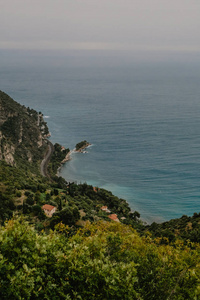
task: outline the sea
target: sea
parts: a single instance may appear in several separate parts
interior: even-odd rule
[[[70,161],[63,165],[60,173],[66,180],[81,183],[86,183],[109,190],[115,195],[127,200],[132,210],[140,213],[142,220],[148,223],[165,221],[185,215],[192,216],[194,212],[200,213],[200,60],[167,58],[163,59],[137,59],[133,56],[87,53],[26,53],[7,51],[0,51],[0,89],[8,94],[15,100],[24,105],[42,112],[50,130],[51,134],[50,140],[72,150],[79,141],[86,140],[92,145],[83,153],[72,153]]]

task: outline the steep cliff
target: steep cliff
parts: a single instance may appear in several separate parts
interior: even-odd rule
[[[8,164],[13,165],[19,166],[28,164],[34,168],[37,169],[40,161],[43,157],[46,150],[47,145],[44,141],[49,133],[48,128],[46,124],[43,119],[43,115],[39,113],[34,110],[21,105],[15,101],[6,94],[0,90],[0,160],[5,160]]]

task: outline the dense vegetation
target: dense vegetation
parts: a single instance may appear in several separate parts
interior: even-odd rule
[[[107,190],[84,184],[67,183],[62,177],[56,176],[57,169],[70,151],[57,144],[53,145],[54,150],[48,166],[48,178],[40,175],[40,164],[47,150],[47,144],[44,142],[48,133],[48,129],[40,113],[28,108],[23,107],[0,91],[0,225],[0,299],[123,299],[165,300],[178,299],[200,299],[200,273],[199,269],[200,261],[200,214],[196,213],[191,217],[186,216],[160,224],[154,223],[146,225],[141,221],[139,211],[132,212],[128,204],[124,199],[120,199]],[[42,208],[45,203],[54,207],[56,211],[51,218],[46,216]],[[89,144],[85,140],[75,146],[78,151]],[[110,220],[110,214],[116,214],[118,223]]]
[[[159,245],[159,241],[154,241],[150,238],[141,238],[135,230],[128,226],[115,223],[101,222],[94,224],[87,223],[85,227],[72,236],[69,236],[68,226],[61,224],[48,234],[42,233],[38,234],[35,229],[22,218],[17,217],[11,220],[2,227],[0,233],[0,299],[90,299],[120,299],[142,299],[147,300],[180,299],[199,299],[200,295],[199,280],[200,272],[199,268],[200,258],[200,249],[198,244],[193,250],[190,245],[184,245],[178,239],[173,246],[165,245]]]
[[[170,242],[174,242],[177,238],[181,238],[186,241],[186,240],[190,240],[192,242],[196,242],[200,243],[200,213],[194,213],[191,217],[184,215],[180,218],[171,220],[160,224],[155,223],[155,222],[150,225],[151,226],[147,226],[143,229],[146,231],[147,230],[151,232],[153,236],[154,237],[158,237],[162,239],[164,241],[166,237],[167,237]]]

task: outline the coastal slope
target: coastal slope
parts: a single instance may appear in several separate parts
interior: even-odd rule
[[[49,135],[49,131],[47,125],[44,121],[42,113],[39,113],[34,110],[21,105],[15,101],[4,92],[0,91],[0,160],[5,160],[8,164],[18,166],[27,162],[34,167],[34,164],[38,164],[38,161],[42,159],[46,150],[47,146],[44,142],[44,139]]]

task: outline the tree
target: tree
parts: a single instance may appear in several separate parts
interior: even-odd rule
[[[29,194],[26,200],[26,203],[29,205],[33,205],[34,204],[33,195],[31,194]]]
[[[40,201],[40,197],[41,195],[39,191],[38,190],[35,194],[35,201],[38,202]]]
[[[46,195],[46,200],[49,201],[51,197],[51,196],[48,192]]]
[[[58,207],[59,210],[62,210],[62,202],[61,198],[59,198],[59,202]]]

